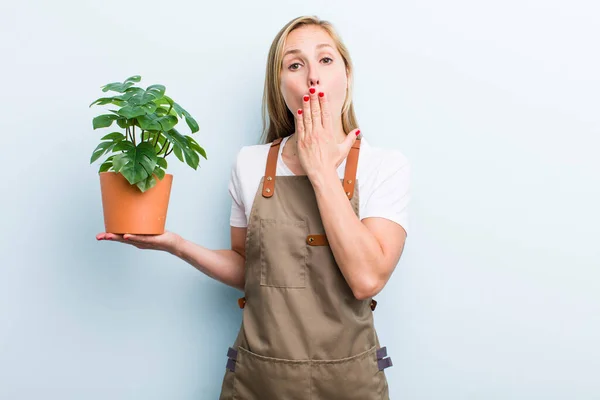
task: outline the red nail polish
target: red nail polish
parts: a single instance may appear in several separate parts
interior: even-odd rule
[[[310,88],[309,91],[311,94],[314,94],[316,90],[314,89],[316,88]]]
[[[309,101],[310,97],[307,95],[306,95],[303,97],[304,101]]]
[[[319,97],[323,97],[324,95],[324,93],[323,92],[319,92],[318,96],[319,94]]]
[[[300,109],[297,111],[298,115],[302,115],[303,111],[304,110]]]
[[[360,130],[357,130],[356,132],[356,136],[358,136],[360,134]]]

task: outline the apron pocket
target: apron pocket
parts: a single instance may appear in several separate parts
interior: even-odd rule
[[[260,282],[261,286],[270,286],[286,288],[306,288],[307,249],[306,240],[308,233],[306,220],[289,220],[261,219],[259,232],[260,244],[260,259],[261,271]]]
[[[316,399],[372,400],[381,400],[389,398],[387,381],[383,370],[379,370],[376,352],[376,346],[367,351],[351,357],[337,360],[312,360],[312,389],[311,398]]]
[[[310,398],[310,365],[308,361],[287,360],[261,356],[239,346],[235,370],[234,387],[234,399],[245,400],[305,400]]]

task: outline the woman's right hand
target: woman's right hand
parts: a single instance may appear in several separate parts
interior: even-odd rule
[[[107,240],[130,244],[140,249],[149,249],[165,251],[173,254],[179,244],[183,239],[180,235],[166,230],[163,234],[151,235],[114,234],[114,233],[103,232],[96,235],[96,239],[99,241],[103,240]]]

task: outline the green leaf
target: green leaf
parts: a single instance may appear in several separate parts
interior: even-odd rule
[[[157,98],[156,94],[151,92],[143,92],[141,93],[136,94],[128,99],[128,102],[133,105],[142,105],[146,104],[151,103],[155,106],[156,109],[156,105],[154,102]]]
[[[128,105],[118,110],[119,114],[129,119],[153,113],[156,109],[156,104],[150,102],[140,106],[136,106]]]
[[[114,149],[118,143],[126,139],[122,133],[118,132],[113,132],[105,136],[101,139],[110,141],[104,141],[99,144],[96,148],[92,154],[91,158],[90,163],[92,163],[98,159],[98,158]],[[118,150],[113,151],[119,151]]]
[[[133,96],[137,94],[142,94],[145,92],[144,89],[143,89],[139,87],[131,87],[127,89],[126,89],[124,94],[120,95],[119,98],[120,96],[123,100],[127,100]]]
[[[127,118],[123,117],[119,117],[119,119],[117,119],[117,123],[119,127],[123,128],[121,129],[125,129],[129,126],[127,122]]]
[[[98,116],[93,119],[93,129],[108,127],[112,125],[113,121],[119,118],[119,117],[113,114],[105,114]]]
[[[179,117],[181,117],[185,114],[183,113],[187,113],[180,105],[174,102],[173,103],[173,107],[177,113]],[[166,98],[167,98],[167,96],[163,96]]]
[[[185,115],[185,120],[190,129],[192,133],[198,132],[199,131],[199,127],[197,123],[193,117],[188,113],[187,112],[183,115]]]
[[[113,160],[113,165],[118,173],[119,172],[127,179],[130,184],[136,184],[148,178],[154,170],[157,164],[157,157],[153,146],[148,142],[143,142],[132,148],[116,156]],[[115,148],[126,142],[122,141],[117,144]]]
[[[161,157],[159,157],[157,161],[157,164],[164,169],[167,169],[168,167],[167,160],[165,158]]]
[[[115,156],[114,155],[109,157],[108,157],[103,164],[102,163],[99,169],[99,172],[105,172],[107,171],[113,166],[112,161]]]
[[[174,147],[173,149],[174,153],[178,159],[182,162],[184,162],[184,158],[183,157],[181,148],[177,147]]]
[[[201,155],[206,159],[207,159],[206,153],[204,149],[200,146],[198,144],[191,136],[186,135],[185,138],[187,139],[189,147],[193,150],[197,152]]]
[[[114,148],[113,151],[131,151],[135,149],[135,145],[132,142],[123,140],[117,143]]]
[[[174,147],[174,151],[179,160],[182,161],[184,160],[179,156],[185,155],[185,161],[191,168],[197,169],[199,158],[195,151],[190,148],[188,140],[175,129],[172,129],[164,133],[168,140],[172,143]]]
[[[141,80],[141,76],[139,75],[135,75],[126,79],[125,82],[140,82]]]
[[[90,160],[90,164],[94,162],[104,154],[110,150],[115,144],[114,142],[101,142],[96,148],[93,152]]]
[[[90,104],[89,108],[90,107],[96,104],[101,105],[110,104],[114,104],[118,106],[122,106],[125,102],[117,96],[115,97],[105,97],[97,99],[97,100]]]
[[[163,95],[162,97],[158,98],[155,100],[153,101],[158,105],[162,105],[167,104],[171,107],[174,103],[172,99],[168,96]]]
[[[145,179],[136,183],[136,186],[143,192],[144,192],[155,186],[157,182],[154,176],[150,175]]]
[[[160,106],[158,106],[155,111],[155,112],[157,115],[158,116],[164,116],[168,114],[168,109]]]
[[[158,166],[157,166],[154,171],[154,174],[161,180],[163,179],[165,175],[165,171]]]
[[[147,88],[146,89],[146,93],[152,93],[155,97],[157,99],[163,97],[166,90],[165,86],[164,85],[154,84],[156,85],[152,85]]]
[[[199,131],[199,127],[197,123],[193,117],[184,109],[178,104],[177,103],[173,103],[173,107],[176,111],[179,117],[180,117],[184,116],[187,124],[193,133],[197,132]],[[165,98],[167,97],[166,95]]]
[[[119,82],[114,82],[103,86],[102,89],[103,92],[112,91],[123,93],[130,87],[134,85],[134,83],[132,82],[127,82],[123,83]]]
[[[141,128],[145,130],[150,130],[167,131],[171,129],[178,123],[178,118],[171,115],[168,115],[160,117],[153,113],[151,114],[144,115],[137,118]]]
[[[113,132],[111,133],[110,133],[101,138],[101,140],[106,140],[117,141],[125,139],[125,135],[119,132]]]

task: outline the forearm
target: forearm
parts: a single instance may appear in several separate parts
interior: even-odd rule
[[[382,262],[383,252],[376,238],[361,222],[355,213],[349,200],[344,191],[336,172],[320,174],[320,177],[311,179],[315,192],[319,210],[328,241],[333,254],[340,269],[356,298],[363,299],[374,295],[379,285],[379,266]]]
[[[182,238],[175,247],[171,253],[177,256],[208,276],[225,284],[244,291],[245,273],[245,258],[241,255],[233,250],[226,249],[220,250],[211,250]]]

